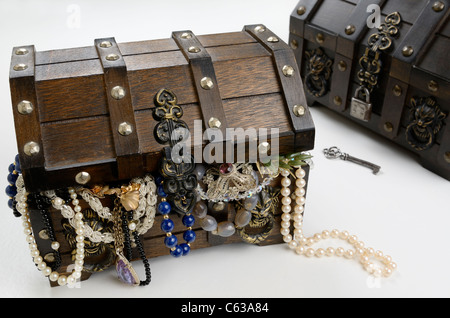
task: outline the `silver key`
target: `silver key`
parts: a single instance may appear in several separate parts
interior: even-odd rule
[[[380,166],[374,164],[364,160],[357,158],[345,153],[341,152],[341,150],[337,147],[330,147],[332,148],[324,149],[324,153],[327,159],[339,159],[357,164],[363,166],[372,170],[373,174],[377,175],[380,172],[381,168]]]

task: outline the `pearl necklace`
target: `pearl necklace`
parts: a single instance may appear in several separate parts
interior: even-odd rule
[[[284,242],[288,244],[289,248],[293,250],[298,254],[308,257],[316,257],[320,258],[325,256],[330,257],[335,256],[358,260],[368,273],[376,277],[389,277],[397,267],[390,256],[386,256],[380,251],[376,251],[372,248],[366,248],[364,243],[358,240],[356,236],[350,235],[348,231],[328,230],[316,234],[308,238],[304,236],[303,229],[303,222],[304,206],[306,202],[305,196],[306,192],[305,189],[306,183],[305,179],[306,173],[302,168],[298,168],[295,172],[296,179],[295,184],[296,188],[295,193],[295,206],[292,214],[292,203],[290,186],[292,182],[289,177],[291,174],[289,170],[281,169],[282,181],[281,179],[282,188],[281,192],[282,196],[282,215],[281,232]],[[311,247],[322,240],[331,239],[339,239],[345,241],[355,248],[346,250],[341,247],[336,248],[330,247],[325,249],[321,248],[315,250]],[[291,233],[291,221],[293,221],[294,228],[293,235]],[[377,266],[371,259],[377,260],[382,266]]]
[[[76,212],[75,217],[75,229],[77,234],[76,239],[77,243],[76,254],[76,259],[74,263],[73,270],[70,275],[62,275],[57,272],[52,270],[43,259],[38,249],[32,230],[28,208],[27,201],[28,194],[25,189],[22,176],[20,175],[17,181],[18,194],[17,195],[17,209],[22,216],[24,230],[31,254],[35,263],[40,271],[53,282],[57,282],[61,286],[68,285],[73,287],[81,277],[84,261],[84,229],[83,215],[81,212],[81,208],[78,204],[77,195],[74,188],[69,188],[69,193]],[[52,242],[52,248],[57,249],[60,247],[58,242]]]

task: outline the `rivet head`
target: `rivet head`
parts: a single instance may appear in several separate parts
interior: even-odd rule
[[[291,77],[293,76],[295,72],[293,67],[289,65],[285,65],[282,70],[283,74],[287,77]]]
[[[107,59],[105,60],[111,61],[115,61],[119,59],[120,57],[116,54],[110,54],[105,57]]]
[[[353,25],[347,25],[345,29],[345,33],[348,35],[351,35],[355,33],[356,29],[357,28]]]
[[[98,45],[102,48],[108,48],[112,46],[112,43],[109,41],[103,41]]]
[[[444,159],[446,160],[446,162],[450,163],[450,150],[448,153],[447,151],[444,155]]]
[[[210,118],[210,119],[208,123],[210,128],[217,129],[219,129],[222,125],[222,124],[219,119],[218,119],[214,117]]]
[[[297,40],[296,41],[295,39],[291,41],[290,44],[291,48],[295,50],[296,49],[297,49],[299,44]]]
[[[190,39],[192,38],[192,34],[186,32],[186,33],[181,34],[181,38],[184,39]]]
[[[17,55],[25,55],[29,53],[30,52],[26,49],[24,48],[20,48],[16,50],[15,53]]]
[[[17,64],[12,68],[16,71],[22,71],[27,69],[28,67],[28,65],[21,63]]]
[[[111,95],[114,99],[119,100],[123,99],[126,95],[126,92],[124,88],[120,86],[115,86],[117,87],[112,88],[111,93]]]
[[[393,131],[393,124],[389,122],[386,122],[384,125],[384,129],[385,131],[390,133],[391,132]]]
[[[119,125],[118,130],[119,134],[123,136],[128,136],[132,134],[133,133],[133,129],[132,125],[126,122],[124,122]]]
[[[270,150],[270,144],[267,142],[262,142],[258,147],[259,153],[262,154],[267,154]]]
[[[445,6],[445,4],[441,1],[436,1],[433,5],[432,7],[435,12],[440,12],[444,10]]]
[[[339,96],[335,96],[333,100],[334,104],[337,106],[341,106],[342,104],[342,98]]]
[[[87,184],[91,179],[91,177],[89,173],[85,172],[81,172],[76,175],[75,180],[78,184],[83,185]]]
[[[401,96],[403,92],[402,89],[399,85],[395,85],[393,89],[393,92],[394,96],[399,97]]]
[[[343,72],[347,70],[347,63],[345,61],[341,61],[338,63],[338,67],[339,71]]]
[[[304,6],[300,6],[297,10],[297,14],[301,16],[305,14],[306,12],[306,7]]]
[[[188,51],[191,53],[198,53],[202,50],[198,47],[194,46],[190,47],[189,47]]]
[[[56,259],[54,253],[49,253],[44,256],[44,260],[49,263],[55,262]]]
[[[323,44],[325,40],[325,36],[321,33],[319,33],[316,35],[316,39],[317,43],[322,44]]]
[[[300,117],[305,115],[306,113],[306,108],[302,105],[295,105],[293,108],[293,113],[294,111],[295,116]]]
[[[29,101],[24,100],[20,102],[19,102],[17,106],[18,112],[23,115],[27,115],[33,112],[33,104]]]
[[[402,50],[402,54],[406,57],[410,57],[414,52],[414,48],[413,50],[412,46],[404,46]]]
[[[32,156],[37,155],[40,151],[40,146],[36,142],[32,141],[27,143],[24,145],[24,152],[26,155],[31,157]]]
[[[40,238],[44,240],[49,240],[50,238],[48,234],[48,231],[45,229],[41,230],[38,234],[39,238]]]
[[[211,78],[207,77],[203,77],[205,78],[202,78],[200,83],[202,88],[206,90],[210,90],[214,87],[214,83]]]
[[[273,36],[270,37],[266,40],[271,43],[278,43],[279,41],[279,39],[277,37]]]
[[[439,85],[436,81],[432,80],[428,83],[428,90],[430,90],[432,92],[437,92],[439,89]]]
[[[261,33],[266,31],[266,28],[264,26],[260,25],[260,26],[255,27],[254,31],[257,33]]]

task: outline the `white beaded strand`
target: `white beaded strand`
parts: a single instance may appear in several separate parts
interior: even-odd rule
[[[84,262],[84,255],[83,216],[76,197],[76,194],[73,188],[68,190],[73,200],[72,202],[75,206],[75,211],[80,211],[75,213],[75,217],[77,221],[75,230],[77,234],[76,240],[77,240],[76,258],[73,271],[69,276],[61,275],[57,272],[52,270],[46,263],[40,254],[35,239],[33,235],[27,203],[27,198],[28,194],[23,185],[23,181],[18,182],[18,193],[16,197],[18,203],[16,206],[22,217],[24,232],[26,236],[26,240],[29,245],[30,252],[34,262],[40,271],[53,282],[57,282],[61,286],[68,285],[73,286],[81,276]],[[59,242],[52,242],[52,248],[56,250],[59,249]]]
[[[283,196],[282,201],[282,212],[281,232],[284,241],[288,244],[289,248],[293,250],[298,254],[308,257],[316,257],[320,258],[325,256],[330,257],[335,256],[350,259],[358,259],[368,273],[377,277],[389,277],[397,267],[390,256],[386,256],[380,251],[376,251],[372,248],[365,248],[365,244],[357,239],[357,237],[348,233],[348,231],[342,231],[334,230],[330,231],[326,230],[316,234],[309,238],[304,236],[303,229],[303,218],[304,206],[306,202],[305,195],[305,189],[306,183],[305,179],[306,173],[302,168],[298,168],[295,172],[296,182],[295,199],[295,203],[294,211],[292,211],[292,203],[290,186],[292,182],[289,176],[291,175],[290,171],[282,169],[280,173],[283,177],[281,181],[282,186],[281,195]],[[311,247],[315,244],[325,239],[339,239],[345,241],[355,248],[346,250],[342,247],[335,248],[329,247],[325,249],[321,248],[316,250]],[[379,261],[383,266],[376,266],[372,259]],[[291,233],[291,221],[293,221],[294,228],[293,237]]]

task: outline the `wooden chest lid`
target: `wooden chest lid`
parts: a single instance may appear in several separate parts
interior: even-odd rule
[[[156,124],[152,114],[155,107],[155,97],[162,88],[173,91],[184,113],[183,121],[192,129],[196,120],[202,120],[204,128],[210,126],[212,117],[222,124],[217,128],[225,133],[227,128],[279,129],[279,148],[281,153],[311,150],[314,146],[314,126],[302,89],[301,78],[295,58],[289,46],[263,25],[251,25],[238,32],[210,35],[196,36],[190,31],[176,32],[168,39],[117,44],[114,38],[94,40],[94,46],[41,52],[37,52],[33,45],[13,48],[10,72],[10,84],[18,148],[25,184],[29,193],[72,186],[89,174],[89,183],[105,183],[129,179],[155,171],[164,147],[155,140],[153,131]],[[194,139],[193,147],[203,147],[210,142],[201,137]]]

